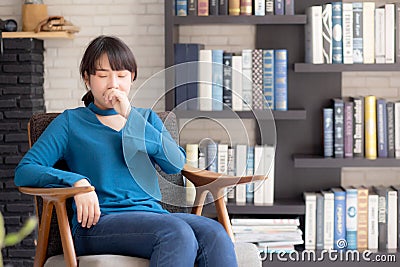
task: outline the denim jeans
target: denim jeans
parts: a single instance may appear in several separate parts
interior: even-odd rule
[[[233,243],[220,223],[208,218],[191,214],[179,213],[162,214],[150,212],[136,211],[102,215],[97,225],[88,228],[78,227],[74,235],[74,241],[77,255],[112,254],[132,256],[150,259],[150,266],[164,267],[192,267],[196,261],[199,267],[233,267],[237,266],[236,258]]]

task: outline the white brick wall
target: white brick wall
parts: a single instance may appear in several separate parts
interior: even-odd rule
[[[45,40],[46,51],[45,58],[45,92],[47,111],[61,111],[65,109],[81,105],[80,98],[84,93],[84,88],[79,76],[78,67],[82,53],[88,42],[99,34],[115,34],[127,42],[132,49],[138,62],[138,78],[133,87],[133,93],[137,91],[138,86],[151,76],[162,69],[164,64],[164,57],[163,0],[103,0],[99,1],[91,0],[44,0],[48,7],[49,15],[62,15],[77,25],[81,26],[81,31],[74,40]],[[255,26],[238,25],[232,26],[211,25],[209,26],[180,26],[180,41],[205,43],[207,49],[215,49],[223,47],[226,51],[239,51],[245,48],[254,48],[255,40]],[[383,72],[359,73],[343,73],[343,86],[342,92],[344,96],[372,94],[394,100],[400,99],[400,72],[387,73]],[[400,173],[398,169],[380,168],[365,169],[347,168],[342,171],[342,184],[385,183],[400,183]],[[163,94],[162,79],[145,88],[133,104],[143,106],[152,106],[157,97]],[[17,19],[21,28],[21,8],[22,0],[0,0],[0,17],[4,19],[11,18]],[[203,137],[197,134],[207,126],[203,122],[193,122],[185,127],[181,135],[182,143],[197,141]],[[208,126],[207,134],[217,140],[223,139],[214,126]],[[250,140],[254,143],[254,122],[246,119],[245,123],[250,135]],[[161,100],[155,107],[159,110],[163,110],[164,104]],[[391,1],[375,1],[377,6]],[[232,32],[237,33],[233,37]],[[344,2],[354,2],[349,0]]]

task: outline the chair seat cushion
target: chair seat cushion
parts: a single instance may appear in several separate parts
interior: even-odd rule
[[[79,265],[81,267],[100,267],[107,266],[130,267],[149,267],[149,260],[141,258],[135,257],[124,256],[116,255],[91,255],[89,256],[82,256],[78,257]],[[235,243],[235,251],[237,256],[238,262],[238,267],[261,267],[261,261],[259,260],[257,247],[253,244],[249,243]],[[58,255],[50,258],[45,263],[44,267],[66,267],[63,255]]]

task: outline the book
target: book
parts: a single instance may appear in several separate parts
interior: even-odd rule
[[[358,224],[357,226],[358,220],[358,191],[356,188],[352,187],[347,187],[345,188],[346,192],[346,233],[347,249],[350,250],[356,250],[357,248],[357,244]]]
[[[368,188],[362,186],[357,189],[357,210],[358,214],[357,219],[357,248],[361,250],[367,249],[368,247]]]
[[[187,0],[175,0],[176,16],[186,16],[188,15],[187,11],[188,6],[187,5]]]
[[[277,15],[284,15],[285,11],[284,10],[284,0],[275,0],[274,5],[274,14]]]
[[[197,16],[197,11],[198,3],[197,1],[199,0],[186,0],[188,1],[187,6],[188,4],[188,16]]]
[[[316,250],[320,250],[324,249],[324,209],[323,211],[324,205],[324,198],[322,194],[320,193],[316,193]]]
[[[208,16],[209,14],[209,0],[197,0],[198,2],[198,14],[196,15],[201,16]]]
[[[257,16],[264,16],[265,14],[266,9],[265,6],[266,0],[254,0],[254,15]]]
[[[400,3],[395,3],[395,23],[396,23],[395,27],[396,31],[395,36],[395,61],[396,63],[400,63]]]
[[[366,64],[374,64],[375,62],[375,6],[375,2],[363,2],[363,49],[364,59],[363,63]]]
[[[330,4],[325,4],[324,6],[323,4],[322,15],[322,28],[323,50],[323,57],[324,63],[328,64],[332,64],[332,5]]]
[[[343,62],[343,50],[342,29],[342,2],[332,2],[332,29],[333,33],[332,54],[332,63],[337,64],[342,64]]]
[[[386,100],[384,99],[377,99],[376,105],[377,113],[377,149],[378,157],[383,158],[389,157],[388,156],[388,150],[387,129],[387,115]]]
[[[397,242],[397,247],[400,248],[400,185],[395,185],[391,187],[397,192]]]
[[[228,166],[227,171],[228,175],[234,176],[236,175],[235,172],[236,167],[235,166],[235,148],[229,146],[228,149]],[[227,198],[227,202],[230,203],[235,203],[235,187],[233,186],[226,188]]]
[[[254,1],[250,0],[240,0],[240,15],[246,15],[248,16],[252,15],[252,2]]]
[[[354,117],[353,124],[354,128],[353,131],[354,135],[353,142],[353,156],[356,157],[364,157],[364,97],[360,96],[361,97],[353,97],[351,98],[354,104],[354,109],[353,113]]]
[[[387,142],[388,146],[387,147],[388,153],[388,157],[393,158],[395,157],[395,138],[394,119],[394,102],[388,102],[386,103],[387,123]]]
[[[361,2],[354,2],[353,5],[353,63],[361,63],[361,65],[364,61],[363,56],[363,3]]]
[[[215,111],[219,111],[223,110],[223,50],[214,50],[216,49],[212,50],[212,110]]]
[[[212,111],[212,51],[208,49],[204,49],[199,51],[199,75],[198,73],[199,79],[198,91],[199,101],[198,99],[199,110],[206,111]]]
[[[278,49],[274,51],[274,110],[278,110],[285,111],[288,109],[287,96],[287,90],[288,86],[287,82],[288,54],[287,49]]]
[[[285,0],[285,2],[284,11],[285,15],[294,15],[295,13],[295,0]]]
[[[323,56],[322,21],[322,6],[311,6],[306,9],[307,23],[305,26],[305,60],[307,63],[318,64],[323,64],[324,61]]]
[[[395,8],[394,4],[385,4],[385,63],[394,63],[395,61],[395,46],[394,48],[395,42]]]
[[[342,13],[343,41],[343,63],[346,64],[353,64],[353,7],[352,3],[343,3],[342,8]]]
[[[354,116],[353,113],[354,107],[354,103],[351,101],[345,101],[344,104],[344,157],[348,158],[352,158],[353,156],[353,120]]]
[[[334,157],[337,158],[343,158],[344,156],[344,106],[344,102],[342,99],[336,98],[333,101],[334,123]]]
[[[386,250],[387,248],[387,219],[386,215],[387,209],[386,188],[387,187],[380,185],[382,186],[373,186],[374,191],[375,191],[378,196],[378,207],[379,205],[378,214],[378,249],[381,250]]]
[[[242,82],[242,97],[243,99],[242,110],[251,110],[252,102],[252,89],[253,91],[252,84],[252,50],[250,49],[243,49],[242,52],[242,75],[243,73]]]
[[[264,183],[264,204],[273,204],[274,202],[275,172],[275,147],[273,146],[267,145],[263,145],[263,155],[264,161],[263,165],[265,166],[266,173],[268,178]]]
[[[346,240],[346,193],[343,189],[339,188],[332,188],[331,190],[334,194],[334,249],[337,250],[342,250],[346,248],[344,245],[343,240]]]
[[[397,130],[395,130],[400,128],[400,102],[395,102],[394,105],[394,136],[395,154],[395,158],[400,158],[400,131]]]
[[[324,141],[323,139],[324,145],[324,157],[333,157],[333,143],[334,137],[333,139],[334,134],[333,117],[333,109],[331,108],[324,108],[323,111],[323,117]]]
[[[192,63],[187,64],[188,68],[187,72],[188,78],[187,77],[188,83],[186,87],[187,91],[187,110],[199,110],[198,96],[199,86],[198,82],[199,80],[199,66],[200,50],[204,49],[204,44],[189,43],[187,46],[187,52],[186,57],[187,61]]]
[[[305,211],[306,209],[305,218],[305,234],[304,238],[305,244],[305,249],[308,250],[312,250],[316,248],[316,193],[312,192],[304,192],[303,194],[305,201]]]
[[[274,79],[275,81],[274,74],[275,74],[274,67],[274,51],[270,49],[266,49],[268,50],[263,50],[263,85],[264,105],[264,109],[268,109],[272,110],[274,107]]]
[[[240,6],[241,0],[229,0],[228,5],[228,12],[230,16],[236,16],[240,15]]]
[[[243,110],[242,91],[243,82],[242,67],[242,56],[232,56],[232,109],[235,111],[239,111]]]
[[[369,189],[368,200],[368,249],[370,250],[377,251],[378,249],[378,218],[379,202],[379,198],[378,196],[372,188]]]
[[[256,49],[252,51],[252,106],[253,110],[262,110],[264,106],[264,99],[262,87],[263,85],[263,63],[262,61],[263,57],[262,52],[263,54],[262,49]]]
[[[376,159],[377,157],[377,147],[376,128],[377,130],[376,123],[376,97],[374,96],[366,96],[365,99],[365,157],[368,159]]]
[[[274,13],[274,0],[264,0],[266,1],[265,6],[266,9],[265,12],[266,15],[273,15]]]
[[[247,154],[247,147],[246,145],[238,144],[236,147],[235,160],[236,158],[236,176],[237,176],[241,177],[246,175]],[[241,205],[245,205],[246,201],[246,187],[244,184],[240,184],[236,186],[236,204]]]
[[[232,109],[232,59],[233,53],[225,52],[224,51],[223,58],[223,105],[224,109]]]
[[[387,190],[387,214],[386,212],[387,218],[387,235],[388,233],[387,248],[389,250],[396,250],[398,241],[397,239],[398,237],[398,228],[397,230],[398,222],[398,209],[397,204],[398,198],[397,191],[392,188],[393,187],[388,187]]]
[[[214,16],[219,15],[219,0],[209,0],[209,14],[210,16]]]
[[[334,239],[334,193],[330,191],[321,191],[321,192],[324,197],[324,245],[324,249],[329,250],[333,249]]]
[[[386,62],[385,55],[386,44],[385,39],[386,41],[385,30],[385,9],[383,8],[376,8],[375,11],[375,63],[378,64],[383,64]]]
[[[219,10],[219,15],[228,15],[228,1],[230,0],[219,0],[219,7],[218,12]]]
[[[254,175],[262,175],[267,176],[267,172],[266,167],[264,163],[264,155],[263,146],[257,144],[254,148]],[[262,180],[260,181],[255,181],[254,184],[254,205],[262,205],[264,204],[264,200],[265,188],[264,183],[266,183],[266,181]]]
[[[253,176],[254,174],[254,146],[247,146],[247,152],[246,171],[246,176]],[[250,204],[254,204],[254,183],[250,182],[252,183],[249,183],[245,184],[246,188],[246,203]]]

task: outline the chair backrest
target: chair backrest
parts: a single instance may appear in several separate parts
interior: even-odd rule
[[[188,209],[183,206],[185,205],[180,206],[168,204],[169,203],[186,203],[186,197],[184,189],[184,183],[182,175],[180,174],[169,175],[165,173],[157,165],[156,167],[159,177],[159,182],[162,195],[162,206],[171,212],[188,212]],[[30,118],[28,129],[29,141],[30,147],[34,144],[53,119],[57,117],[60,113],[45,113],[41,114],[35,114]],[[49,239],[46,258],[63,253],[60,235],[57,220],[56,213],[53,211],[49,236]],[[176,118],[174,114],[170,112],[160,112],[158,115],[164,123],[165,126],[170,133],[174,140],[178,142],[178,127]],[[37,214],[40,222],[42,214],[42,201],[40,197],[35,199]],[[67,210],[70,221],[73,215],[72,204],[72,198],[67,203]],[[69,169],[64,161],[58,161],[54,167],[65,170]]]

